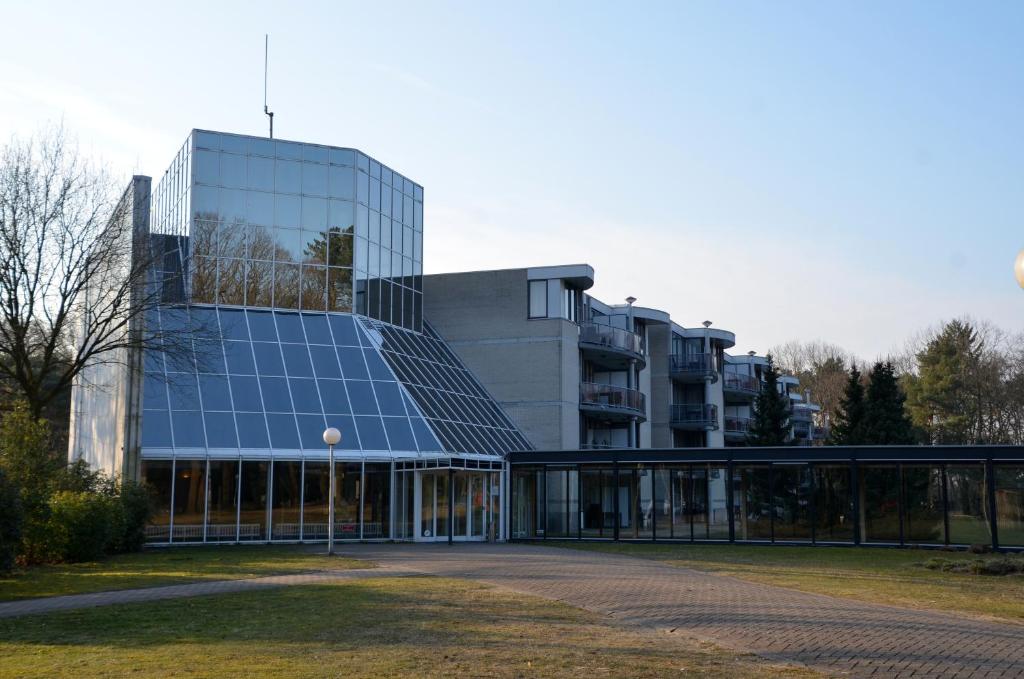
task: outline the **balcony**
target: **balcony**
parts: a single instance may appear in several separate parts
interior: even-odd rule
[[[646,366],[646,359],[641,336],[631,331],[600,324],[584,323],[579,325],[579,346],[585,358],[601,368],[609,370],[624,370],[628,368],[631,361],[636,361],[640,370]]]
[[[741,440],[746,438],[749,432],[753,418],[727,415],[724,418],[724,434],[727,439],[736,440]]]
[[[713,353],[695,353],[693,354],[674,354],[669,356],[669,367],[670,377],[678,381],[691,383],[707,381],[714,382],[718,380],[718,361]]]
[[[793,422],[805,423],[809,423],[813,421],[813,412],[805,408],[795,407],[790,414],[790,417]]]
[[[719,429],[717,407],[713,404],[672,404],[671,408],[670,425],[676,429],[689,430],[699,430],[710,431]]]
[[[646,420],[646,410],[645,395],[638,390],[609,385],[592,383],[582,383],[580,387],[580,409],[605,421],[627,421],[635,418],[641,421]]]
[[[759,379],[754,376],[744,374],[725,372],[723,384],[723,389],[726,397],[732,399],[738,397],[744,401],[748,401],[755,397],[759,394],[761,387],[761,383]]]

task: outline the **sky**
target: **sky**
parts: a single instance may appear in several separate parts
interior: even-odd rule
[[[264,33],[270,33],[269,101],[279,138],[360,148],[425,186],[425,273],[588,262],[596,269],[593,295],[611,304],[635,295],[638,305],[666,310],[684,327],[707,320],[737,334],[736,352],[765,351],[788,340],[824,340],[867,358],[884,356],[926,326],[964,314],[1024,332],[1024,293],[1013,280],[1013,260],[1024,244],[1024,2],[658,2],[372,3],[323,2],[26,3],[0,0],[0,136],[25,135],[61,120],[87,154],[102,158],[116,173],[161,176],[192,127],[262,135]]]

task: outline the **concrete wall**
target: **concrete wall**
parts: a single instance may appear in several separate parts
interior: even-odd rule
[[[578,332],[574,323],[561,319],[527,320],[527,269],[430,275],[424,278],[424,317],[449,343],[535,447],[539,449],[576,449],[579,444],[579,365]]]

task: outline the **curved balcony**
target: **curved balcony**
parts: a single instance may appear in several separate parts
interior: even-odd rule
[[[641,421],[646,421],[646,410],[645,395],[638,390],[609,385],[592,383],[582,383],[580,387],[580,409],[589,414],[593,414],[606,421],[627,421],[635,418]]]
[[[584,323],[579,325],[579,347],[584,353],[585,358],[600,367],[610,370],[623,370],[628,368],[631,361],[637,361],[641,370],[646,366],[646,360],[642,339],[640,335],[630,331],[601,324]]]
[[[669,356],[669,369],[670,377],[678,381],[691,383],[707,381],[714,382],[718,380],[718,368],[716,356],[711,353],[696,353],[694,354],[673,354]]]
[[[724,434],[727,439],[734,440],[741,440],[746,438],[749,432],[752,422],[752,418],[738,416],[724,415]]]
[[[790,414],[791,420],[795,422],[808,423],[813,422],[813,412],[805,408],[793,408]]]
[[[754,376],[744,374],[725,372],[723,382],[723,390],[726,397],[733,399],[738,398],[747,402],[757,396],[761,388],[761,383],[759,379]]]
[[[713,404],[671,404],[670,424],[673,428],[685,430],[699,430],[710,431],[719,429],[717,407]]]

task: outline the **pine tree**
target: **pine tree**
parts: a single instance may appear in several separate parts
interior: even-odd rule
[[[778,388],[778,374],[771,356],[769,354],[761,391],[755,401],[755,411],[748,435],[748,443],[753,446],[778,446],[785,445],[789,436],[789,411],[788,404]]]
[[[899,386],[892,363],[888,362],[875,364],[870,374],[869,383],[866,394],[865,413],[862,443],[872,445],[904,445],[917,443],[914,428],[904,408],[905,396]]]
[[[834,445],[857,445],[863,443],[865,411],[865,401],[864,388],[861,380],[862,374],[854,363],[850,370],[843,397],[835,414],[835,423],[830,433],[829,444]]]

